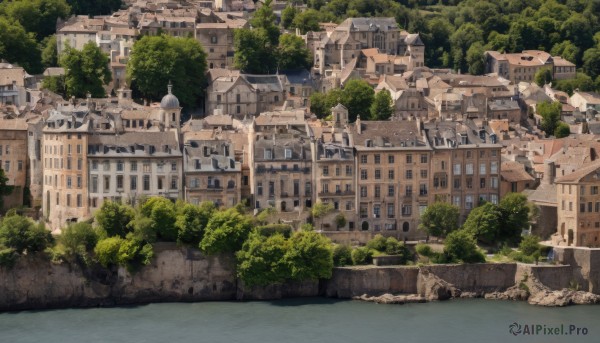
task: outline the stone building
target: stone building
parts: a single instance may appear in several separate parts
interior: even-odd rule
[[[572,63],[559,57],[554,57],[546,52],[537,50],[526,50],[520,53],[500,53],[496,51],[485,51],[485,73],[494,73],[516,84],[522,81],[529,82],[533,82],[536,72],[542,68],[547,68],[551,70],[554,79],[566,79],[575,78],[576,66]]]
[[[315,147],[313,148],[315,165],[313,169],[313,179],[319,181],[315,183],[317,189],[316,198],[317,202],[329,203],[333,204],[334,209],[343,214],[347,221],[347,227],[338,229],[355,230],[355,197],[356,193],[354,152],[351,137],[347,131],[348,119],[348,111],[343,105],[339,104],[332,109],[333,120],[325,126],[312,126]]]
[[[0,166],[8,180],[6,184],[13,187],[11,194],[3,196],[3,206],[0,210],[10,209],[9,208],[22,206],[24,203],[24,197],[29,195],[24,193],[28,183],[27,167],[28,163],[28,125],[25,119],[21,118],[11,118],[7,116],[0,119]]]
[[[312,169],[311,132],[304,119],[303,110],[294,112],[272,112],[264,113],[255,119],[253,124],[250,128],[253,162],[253,166],[251,170],[252,193],[254,197],[254,207],[258,209],[273,207],[282,212],[300,211],[312,207],[314,191],[314,186]]]
[[[599,179],[600,175],[600,162],[596,161],[570,174],[560,177],[556,179],[558,226],[557,232],[552,238],[553,244],[572,246],[600,247],[600,183]]]
[[[196,23],[196,38],[201,44],[207,54],[207,60],[208,68],[231,68],[233,65],[233,57],[234,53],[233,46],[233,37],[235,29],[246,28],[248,25],[246,19],[229,13],[223,13],[208,11],[201,12],[207,14],[200,16],[199,23]]]

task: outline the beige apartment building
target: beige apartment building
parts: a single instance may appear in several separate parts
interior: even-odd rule
[[[559,57],[554,57],[546,52],[537,50],[526,50],[520,53],[502,53],[495,51],[486,51],[484,55],[486,60],[485,73],[495,73],[517,85],[520,82],[533,82],[536,72],[542,68],[549,68],[552,72],[554,79],[568,79],[576,77],[576,66],[572,63]]]
[[[69,223],[75,222],[90,216],[88,198],[88,177],[87,150],[90,122],[85,119],[88,109],[84,106],[70,106],[57,110],[52,110],[43,130],[43,161],[44,165],[43,208],[44,217],[50,224],[52,230],[59,229]]]
[[[556,233],[552,238],[554,244],[570,246],[600,247],[600,183],[599,179],[600,175],[600,162],[595,162],[591,164],[565,176],[560,177],[556,179],[558,228]]]
[[[6,116],[0,119],[0,166],[8,180],[6,184],[13,187],[12,193],[3,197],[3,206],[0,211],[14,207],[22,206],[24,202],[24,197],[29,195],[24,193],[28,179],[27,171],[28,159],[28,125],[25,119],[19,118],[11,118]]]

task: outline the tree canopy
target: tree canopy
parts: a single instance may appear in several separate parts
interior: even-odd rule
[[[165,95],[168,83],[173,82],[173,94],[177,97],[184,108],[196,108],[204,91],[205,79],[207,64],[205,51],[197,40],[193,38],[173,37],[165,35],[158,36],[144,36],[134,44],[127,66],[127,79],[133,89],[141,94],[144,98],[155,101],[160,100]]]
[[[560,116],[562,109],[562,104],[557,101],[552,103],[548,102],[541,102],[536,105],[536,109],[538,114],[542,117],[541,125],[542,131],[543,129],[547,137],[553,134],[556,128],[561,117]]]
[[[424,230],[429,235],[440,237],[445,237],[451,232],[459,228],[459,222],[460,210],[457,206],[444,202],[435,202],[427,207],[421,216],[421,220],[419,225],[419,229]]]
[[[109,59],[94,42],[87,42],[81,51],[68,46],[59,57],[59,65],[65,69],[65,82],[66,92],[68,96],[74,96],[80,98],[85,98],[88,93],[95,98],[105,97],[106,93],[104,88],[112,79],[112,75],[108,65]]]
[[[383,89],[376,94],[370,108],[370,120],[386,120],[390,119],[394,112],[393,103],[390,93],[387,89]]]

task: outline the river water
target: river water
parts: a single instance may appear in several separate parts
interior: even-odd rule
[[[525,303],[481,300],[457,300],[420,304],[398,305],[382,305],[353,301],[339,301],[321,298],[309,298],[262,302],[219,302],[154,304],[130,307],[28,311],[0,314],[0,343],[33,342],[37,343],[102,342],[254,342],[258,343],[313,342],[341,343],[356,342],[378,343],[393,342],[484,342],[488,343],[533,342],[600,342],[600,306],[575,306],[563,308],[545,308],[532,306]],[[568,335],[571,324],[579,327],[579,335]],[[554,329],[563,336],[550,335],[547,330]],[[515,335],[511,334],[509,329],[512,324]]]

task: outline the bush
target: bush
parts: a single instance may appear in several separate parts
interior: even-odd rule
[[[125,241],[122,241],[119,247],[117,260],[120,265],[126,266],[128,270],[132,271],[143,265],[148,265],[154,255],[152,245],[144,242],[144,241],[137,239],[130,233]]]
[[[515,261],[516,261],[524,263],[528,263],[530,264],[535,262],[535,258],[532,256],[525,255],[523,252],[519,251],[513,251],[507,256]]]
[[[344,214],[340,213],[335,216],[334,221],[336,223],[336,227],[339,229],[345,227],[346,223],[347,222],[345,217]]]
[[[118,236],[113,237],[107,238],[99,241],[94,249],[95,256],[98,261],[102,266],[107,267],[119,264],[119,252],[120,248],[124,241],[125,240]]]
[[[297,280],[315,280],[323,278],[330,278],[332,274],[333,262],[333,254],[330,240],[326,237],[314,231],[298,231],[293,234],[289,241],[290,246],[285,255],[284,260],[291,272],[291,278]]]
[[[178,232],[175,223],[177,218],[176,215],[175,206],[171,200],[161,197],[153,197],[144,203],[141,209],[141,213],[148,218],[152,219],[155,230],[157,234],[157,239],[164,241],[173,242],[177,241]]]
[[[432,249],[429,245],[421,243],[418,243],[415,248],[416,252],[420,255],[427,257],[431,257],[434,253]]]
[[[16,262],[18,255],[15,250],[16,249],[10,248],[8,248],[0,245],[0,267],[5,267],[9,268],[13,267]]]
[[[125,237],[128,232],[129,232],[128,227],[129,222],[135,217],[135,210],[129,206],[116,202],[105,200],[100,209],[96,214],[95,218],[99,226],[106,232],[109,237],[116,236]]]
[[[67,257],[72,259],[79,257],[85,262],[89,262],[89,253],[96,245],[98,241],[98,234],[91,224],[84,222],[80,222],[64,228],[58,240],[60,244],[62,244],[64,248],[64,252]]]
[[[333,261],[334,265],[339,267],[348,265],[352,265],[353,262],[352,257],[352,250],[350,246],[346,245],[339,244],[334,247],[333,252]]]
[[[54,240],[51,234],[42,223],[36,224],[28,218],[17,215],[13,215],[5,218],[0,226],[0,244],[8,248],[13,248],[15,252],[21,254],[25,252],[32,253],[42,251],[52,244]]]
[[[177,241],[181,244],[187,244],[193,246],[198,246],[203,237],[205,228],[213,213],[215,212],[216,208],[213,202],[204,201],[198,206],[189,203],[184,205],[179,209],[175,225],[178,231]]]
[[[538,236],[533,235],[524,236],[519,245],[519,249],[524,255],[531,256],[536,252],[540,253],[539,252],[541,247],[539,243],[540,239]]]
[[[351,254],[352,261],[354,265],[360,265],[371,264],[373,260],[372,261],[373,255],[373,251],[367,247],[361,247],[353,250]]]
[[[285,238],[289,238],[291,236],[292,228],[289,224],[267,224],[269,225],[265,225],[257,227],[256,230],[260,235],[267,237],[271,236],[278,233],[283,235]]]
[[[288,251],[289,247],[289,242],[281,233],[275,233],[267,237],[255,231],[250,234],[248,238],[244,243],[241,250],[236,253],[237,263],[237,274],[248,286],[259,285],[264,285],[276,283],[280,283],[291,277],[291,272],[288,265],[284,260],[285,255]]]
[[[241,214],[234,209],[228,209],[228,210],[217,212],[211,217],[206,227],[204,236],[199,246],[206,254],[214,254],[226,252],[234,252],[240,250],[243,244],[251,230],[252,224],[251,220],[247,217]]]
[[[384,252],[386,248],[387,241],[385,237],[384,237],[380,234],[378,234],[374,236],[374,238],[369,241],[366,245],[369,249],[372,249],[380,252]]]
[[[449,257],[453,259],[462,261],[466,263],[472,263],[485,262],[485,256],[479,251],[473,236],[464,230],[460,230],[449,233],[444,243],[444,253]]]

